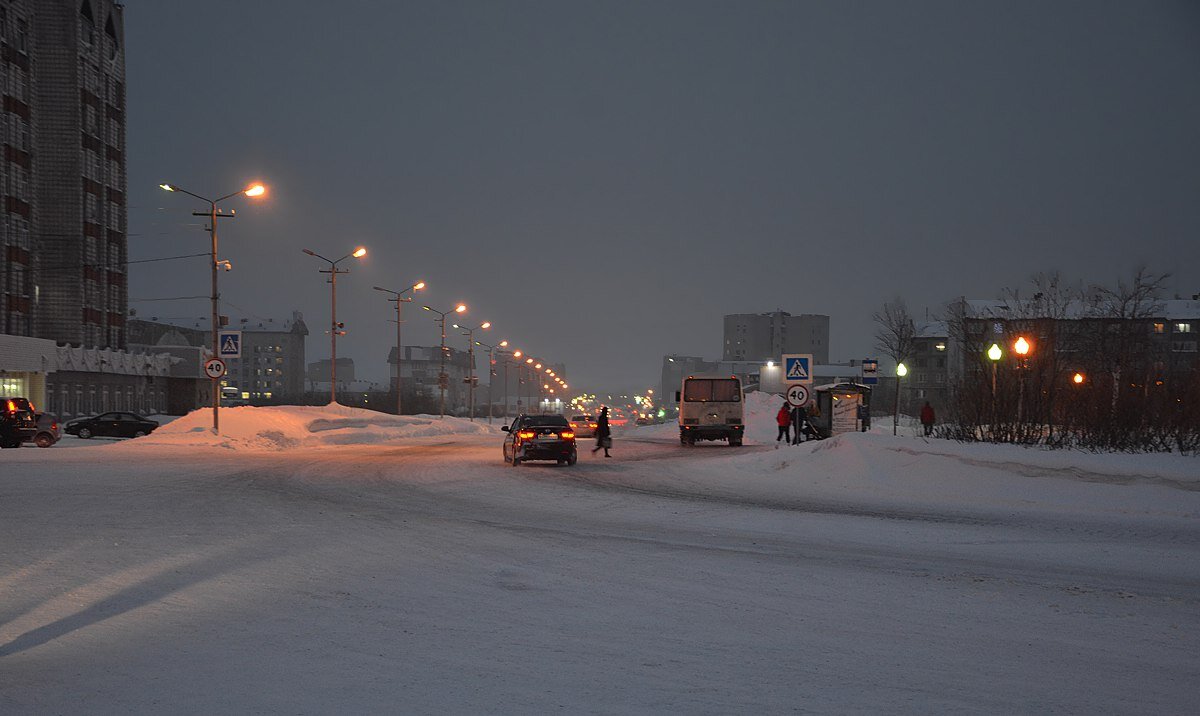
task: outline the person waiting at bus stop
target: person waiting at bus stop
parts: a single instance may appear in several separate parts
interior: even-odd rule
[[[807,439],[810,433],[810,429],[807,424],[807,409],[802,405],[793,408],[791,412],[792,432],[793,430],[792,444],[798,444]]]
[[[789,403],[784,402],[776,417],[778,429],[777,442],[783,440],[785,444],[790,443],[790,435],[789,428],[791,424],[791,412]]]

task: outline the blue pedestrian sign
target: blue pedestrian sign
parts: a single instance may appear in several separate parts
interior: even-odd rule
[[[782,359],[784,370],[784,382],[790,384],[811,384],[813,380],[812,371],[812,354],[783,354]]]
[[[862,362],[862,369],[863,383],[866,385],[874,385],[878,383],[877,370],[878,372],[878,363],[877,359],[864,359]]]
[[[218,336],[219,357],[223,359],[230,358],[240,358],[241,353],[242,335],[242,331],[219,331]]]

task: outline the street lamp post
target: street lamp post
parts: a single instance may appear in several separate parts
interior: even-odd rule
[[[448,383],[448,375],[446,374],[445,363],[447,349],[446,344],[445,322],[446,316],[452,313],[464,313],[467,309],[466,304],[459,304],[451,311],[441,312],[424,304],[423,309],[439,315],[435,320],[439,323],[441,335],[441,354],[439,380],[440,398],[440,416],[445,417],[445,396]]]
[[[390,294],[394,297],[387,300],[396,303],[396,322],[397,326],[396,339],[396,383],[397,399],[396,404],[397,416],[402,415],[402,399],[401,395],[402,377],[401,367],[402,355],[401,329],[402,325],[402,304],[408,302],[412,302],[413,297],[403,297],[403,294],[409,291],[418,291],[424,289],[426,284],[422,281],[398,292],[378,286],[374,286],[375,290]]]
[[[306,254],[327,262],[331,268],[318,270],[322,273],[330,273],[331,295],[331,365],[330,369],[331,387],[331,404],[336,403],[336,361],[337,357],[336,346],[338,334],[343,334],[342,325],[337,322],[336,309],[336,279],[338,274],[349,273],[349,269],[339,269],[338,264],[348,258],[360,258],[366,255],[367,251],[364,247],[359,247],[350,253],[336,260],[331,260],[308,249],[301,250]]]
[[[453,327],[460,329],[463,335],[467,335],[468,341],[469,367],[468,377],[469,395],[469,418],[473,423],[475,411],[475,394],[476,380],[474,374],[475,370],[474,347],[476,342],[473,335],[475,330],[485,330],[490,328],[491,323],[486,321],[479,326],[473,327],[453,323]]]
[[[1017,417],[1018,429],[1023,420],[1023,396],[1024,374],[1027,367],[1027,357],[1031,349],[1030,343],[1021,335],[1014,344],[1014,352],[1019,356],[1018,361],[1018,374],[1019,382],[1018,405]]]
[[[503,340],[495,345],[491,345],[478,341],[474,341],[475,344],[488,349],[489,353],[488,366],[489,381],[488,386],[488,423],[492,424],[494,401],[494,392],[493,387],[496,374],[494,367],[495,363],[495,356],[497,349],[501,349],[501,353],[504,354],[502,349],[508,345],[508,340]],[[505,402],[507,399],[507,385],[505,385]],[[507,380],[507,370],[505,370],[505,377]]]
[[[265,186],[258,182],[245,188],[216,199],[212,199],[204,197],[172,184],[163,183],[158,186],[166,191],[186,194],[209,204],[209,212],[193,212],[193,216],[206,216],[210,219],[211,249],[210,263],[211,273],[211,299],[212,305],[211,328],[211,336],[214,358],[219,356],[218,332],[219,328],[219,309],[218,268],[223,267],[229,271],[231,267],[229,262],[218,262],[218,218],[232,218],[236,215],[232,210],[227,214],[220,212],[217,206],[220,202],[240,194],[253,198],[264,196],[266,192]],[[217,434],[219,429],[220,377],[212,379],[213,407],[213,433]]]
[[[998,363],[1001,359],[1003,355],[1002,350],[997,343],[993,343],[986,352],[986,354],[991,363],[991,428],[993,439],[997,429],[996,393],[997,389],[997,371]]]
[[[903,362],[899,362],[896,367],[896,375],[897,379],[896,384],[894,412],[893,432],[894,436],[898,434],[898,423],[899,405],[900,383],[902,378],[907,375],[908,371],[907,367]]]

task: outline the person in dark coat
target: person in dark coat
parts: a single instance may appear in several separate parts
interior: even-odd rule
[[[778,412],[776,417],[778,429],[777,442],[783,440],[785,444],[790,442],[790,436],[789,427],[791,423],[791,416],[789,404],[785,402]]]
[[[924,428],[924,434],[927,438],[932,435],[933,428],[935,421],[935,413],[929,401],[926,401],[920,412],[920,420]]]
[[[607,405],[602,408],[597,421],[597,426],[595,434],[596,438],[596,447],[591,451],[594,453],[601,449],[604,449],[604,457],[611,457],[609,450],[611,446],[611,432],[609,422]]]
[[[792,444],[798,444],[807,439],[808,432],[807,421],[807,411],[804,406],[798,406],[792,409],[791,414],[792,427],[793,435]]]

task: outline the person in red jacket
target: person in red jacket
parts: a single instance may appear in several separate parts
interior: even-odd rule
[[[927,438],[932,435],[933,428],[935,421],[935,413],[930,403],[926,401],[920,412],[920,420],[924,428],[924,434]]]
[[[786,444],[790,443],[790,433],[789,429],[791,422],[791,409],[789,404],[785,402],[778,412],[776,417],[778,428],[777,442],[783,440]]]

